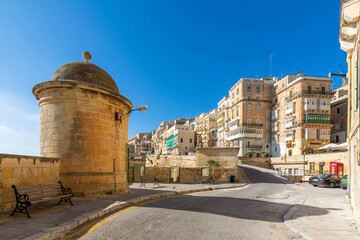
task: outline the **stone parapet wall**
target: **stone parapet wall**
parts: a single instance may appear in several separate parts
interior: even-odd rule
[[[271,168],[270,159],[270,158],[265,157],[265,158],[247,157],[239,157],[238,159],[242,164],[254,166],[263,168],[270,169]]]
[[[17,187],[28,186],[43,184],[56,184],[60,179],[60,160],[57,158],[49,158],[43,157],[27,156],[4,154],[0,154],[0,210],[7,210],[11,209],[15,206],[16,202],[14,191],[11,186],[14,185]]]
[[[230,176],[235,176],[235,181],[238,182],[239,180],[239,170],[236,166],[236,168],[212,168],[210,172],[214,183],[223,183],[230,182]],[[177,182],[182,183],[199,183],[202,175],[202,169],[204,169],[200,167],[192,168],[184,168],[180,167]],[[145,167],[145,175],[149,176],[153,176],[163,183],[167,183],[171,182],[171,167]],[[133,168],[129,173],[129,178],[131,182],[133,178]]]
[[[228,168],[232,168],[237,167],[237,163],[239,148],[197,148],[196,151],[196,166],[199,167],[203,167],[207,166],[207,163],[209,160],[218,161],[221,167]]]
[[[168,167],[145,167],[145,175],[148,176],[154,176],[161,182],[163,182],[168,183],[170,180],[170,168]]]
[[[194,156],[181,156],[161,155],[146,155],[146,166],[153,167],[153,166],[162,167],[178,166],[181,167],[196,167],[196,157]]]

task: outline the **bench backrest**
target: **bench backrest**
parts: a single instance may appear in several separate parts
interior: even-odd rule
[[[40,185],[34,186],[18,187],[17,190],[20,194],[26,194],[28,195],[30,200],[33,201],[59,196],[64,195],[62,191],[62,188],[60,183],[56,184]]]
[[[153,176],[141,176],[141,180],[150,181],[155,181],[155,177]]]

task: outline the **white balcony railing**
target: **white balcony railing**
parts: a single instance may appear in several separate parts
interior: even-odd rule
[[[330,105],[321,105],[320,104],[319,109],[322,110],[330,111],[330,107],[331,109]]]
[[[330,138],[330,130],[326,129],[320,129],[319,132],[319,139],[324,140],[329,140]]]
[[[225,129],[224,124],[219,124],[218,127],[217,131],[220,132],[224,131]]]
[[[263,136],[263,131],[262,129],[250,128],[245,127],[241,127],[226,134],[226,140],[231,140],[239,138],[257,138],[261,139]]]
[[[239,125],[239,120],[237,119],[234,120],[229,123],[230,130],[232,130],[238,127]]]
[[[296,123],[296,118],[288,118],[286,119],[285,128],[288,128],[294,126]]]
[[[316,129],[312,129],[306,128],[305,131],[305,138],[306,140],[311,139],[317,139],[317,131]]]
[[[304,101],[304,107],[305,111],[312,110],[316,110],[317,108],[317,101],[318,100],[314,99],[305,98]]]
[[[223,121],[224,119],[224,115],[222,115],[217,119],[217,123],[219,123]]]
[[[285,113],[286,115],[291,114],[295,112],[295,102],[291,102],[286,105]]]
[[[292,131],[288,132],[286,132],[285,135],[285,141],[293,141],[294,139],[294,135]]]
[[[274,110],[272,112],[272,120],[274,120],[278,119],[278,109]]]

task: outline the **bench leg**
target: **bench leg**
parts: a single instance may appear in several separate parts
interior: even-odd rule
[[[27,204],[30,204],[28,203],[19,203],[17,202],[16,206],[13,211],[10,215],[10,216],[14,216],[14,213],[17,211],[21,212],[19,213],[24,213],[25,210],[25,214],[26,212],[28,218],[32,218],[31,217],[28,212],[27,206],[31,206]]]
[[[60,205],[60,203],[64,201],[65,202],[70,202],[71,206],[73,206],[73,204],[71,200],[71,197],[64,197],[66,198],[61,198],[59,202],[58,201],[58,205]]]
[[[17,202],[15,207],[13,211],[10,215],[10,216],[14,216],[14,214],[16,211],[18,207],[18,202]]]
[[[140,187],[143,186],[146,188],[146,183],[145,182],[141,182]]]

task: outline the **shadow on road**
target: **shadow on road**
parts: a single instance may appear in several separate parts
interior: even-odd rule
[[[283,222],[282,217],[288,209],[294,206],[297,207],[296,213],[293,217],[294,219],[306,216],[315,216],[326,215],[329,210],[338,210],[340,209],[321,208],[304,205],[294,205],[283,203],[273,202],[261,200],[249,199],[243,198],[221,197],[193,196],[189,195],[185,195],[180,197],[158,201],[148,204],[143,205],[142,207],[157,208],[173,210],[189,211],[191,212],[213,214],[236,218],[250,220],[274,222]]]

